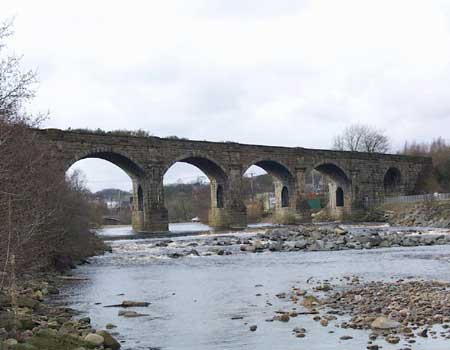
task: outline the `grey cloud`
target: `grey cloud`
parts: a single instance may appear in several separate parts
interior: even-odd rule
[[[450,99],[448,87],[450,83],[450,14],[448,1],[432,0],[426,2],[353,0],[327,1],[212,0],[135,2],[132,9],[104,1],[71,3],[69,12],[63,5],[55,6],[53,1],[41,0],[38,5],[25,0],[7,0],[0,3],[0,13],[17,13],[17,40],[11,39],[11,48],[25,55],[24,64],[39,70],[41,83],[31,111],[51,111],[48,127],[72,127],[145,129],[159,136],[176,135],[193,139],[321,148],[329,148],[334,135],[353,122],[368,123],[387,131],[396,150],[408,139],[425,140],[445,134],[450,125]],[[90,163],[84,168],[100,182],[109,176],[109,171]],[[173,169],[172,180],[196,176],[189,166]],[[101,27],[98,20],[106,5],[110,15],[103,18]],[[78,19],[82,15],[83,26],[74,25]],[[115,176],[111,175],[111,186],[115,185]],[[130,186],[125,177],[124,188]]]

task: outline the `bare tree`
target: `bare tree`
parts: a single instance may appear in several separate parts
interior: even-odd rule
[[[346,151],[377,153],[387,153],[390,148],[390,141],[383,131],[374,128],[366,125],[354,124],[344,130],[343,134],[336,136],[333,145],[333,149],[337,150]]]
[[[20,58],[6,54],[5,39],[11,35],[11,21],[0,25],[0,203],[0,289],[5,286],[6,277],[13,277],[10,272],[38,269],[49,266],[57,255],[63,252],[65,247],[74,245],[66,243],[69,236],[74,241],[82,242],[78,235],[89,232],[89,226],[85,194],[76,179],[65,179],[63,168],[58,162],[48,158],[53,151],[41,141],[32,128],[39,126],[40,118],[26,114],[23,107],[24,103],[34,96],[33,84],[37,81],[33,72],[22,72],[20,65]]]
[[[13,33],[12,28],[12,21],[6,21],[0,24],[0,118],[5,119],[17,118],[24,119],[24,117],[19,117],[23,103],[35,96],[34,84],[36,83],[36,73],[30,70],[22,71],[20,65],[21,57],[7,53],[6,39],[10,37]],[[27,118],[28,122],[31,122],[30,118]]]

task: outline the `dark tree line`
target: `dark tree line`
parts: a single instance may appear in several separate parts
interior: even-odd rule
[[[433,167],[427,177],[426,176],[419,185],[419,191],[424,193],[441,192],[450,192],[450,145],[442,138],[438,138],[429,143],[406,142],[401,153],[408,155],[419,156],[428,156],[432,158]]]

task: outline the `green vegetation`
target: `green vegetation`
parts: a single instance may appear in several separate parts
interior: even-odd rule
[[[98,128],[97,129],[81,128],[68,128],[67,131],[71,131],[81,133],[91,133],[103,135],[127,136],[145,137],[149,137],[153,136],[152,134],[147,131],[140,129],[136,130],[132,130],[120,129],[108,131]]]

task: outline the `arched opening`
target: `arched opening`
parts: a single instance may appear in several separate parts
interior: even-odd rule
[[[290,207],[291,202],[289,197],[291,190],[295,185],[295,180],[289,169],[279,162],[272,160],[257,160],[245,171],[243,181],[243,189],[244,199],[247,209],[247,214],[248,222],[272,221],[283,222],[285,217],[281,218],[281,212]]]
[[[224,201],[223,186],[219,184],[218,186],[217,184],[217,192],[216,196],[217,204],[217,208],[223,208],[224,206]]]
[[[210,213],[212,209],[222,210],[226,204],[226,194],[227,178],[225,173],[219,165],[213,161],[205,157],[195,156],[180,158],[168,165],[164,174],[162,191],[164,198],[164,205],[167,209],[168,213],[170,231],[198,231],[206,230],[210,220]]]
[[[283,186],[281,194],[281,206],[284,207],[288,207],[289,205],[289,194],[288,190],[286,186]]]
[[[395,167],[390,167],[387,171],[384,177],[384,186],[385,196],[392,196],[399,195],[401,192],[401,186],[402,178],[401,173],[399,169]]]
[[[339,186],[336,190],[336,206],[339,207],[343,207],[344,205],[344,192],[342,188],[340,187]]]
[[[138,207],[138,211],[143,211],[144,209],[144,201],[142,188],[139,184],[138,187],[137,193]]]
[[[340,208],[350,204],[350,196],[351,182],[346,173],[337,165],[329,162],[325,162],[316,166],[314,169],[323,175],[323,183],[327,185],[323,187],[326,192],[323,195],[324,201],[327,202],[326,208],[327,207],[332,210],[331,214],[341,215],[341,211],[336,212],[331,209]]]
[[[250,223],[256,223],[267,220],[272,214],[275,208],[275,190],[273,177],[262,168],[253,164],[244,172],[242,180],[242,199],[246,208],[247,222]]]
[[[350,180],[342,169],[336,165],[332,163],[323,163],[313,168],[316,170],[326,176],[332,181],[342,186],[349,186],[350,184]]]
[[[126,227],[121,227],[121,234],[131,234],[131,229],[133,206],[133,184],[136,178],[141,172],[139,167],[130,160],[121,155],[105,152],[94,152],[85,156],[75,160],[66,171],[66,176],[73,182],[77,182],[79,188],[84,188],[84,194],[88,201],[89,216],[89,220],[93,227],[99,227],[105,225],[130,225]],[[118,228],[105,228],[98,232],[105,235],[110,235],[119,234]]]

